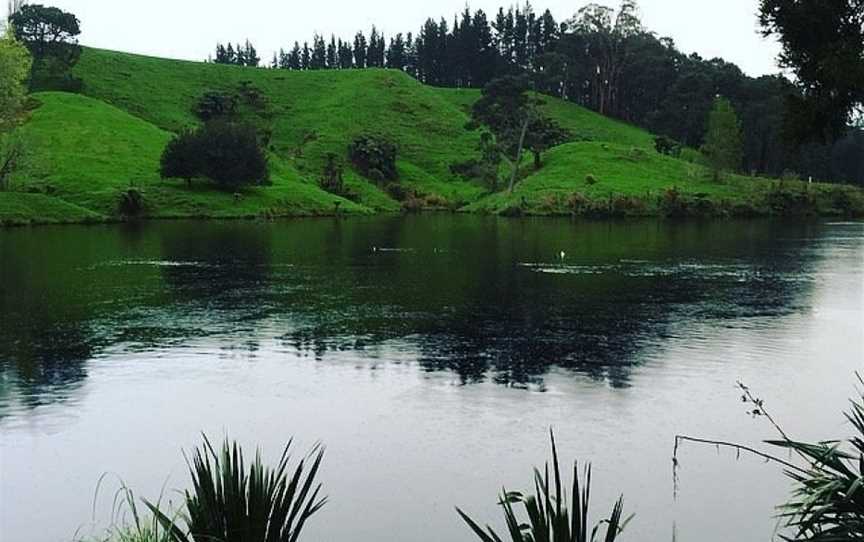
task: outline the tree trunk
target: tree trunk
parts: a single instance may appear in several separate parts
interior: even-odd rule
[[[509,185],[508,191],[508,195],[512,195],[516,180],[520,163],[528,127],[530,120],[530,116],[526,115],[521,131],[517,152]]]

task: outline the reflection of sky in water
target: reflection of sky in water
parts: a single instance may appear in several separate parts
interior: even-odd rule
[[[556,426],[565,454],[595,461],[598,498],[608,503],[620,489],[636,514],[629,537],[669,540],[675,523],[679,540],[767,540],[772,531],[771,513],[788,488],[776,471],[756,461],[689,446],[683,455],[679,501],[672,502],[670,463],[672,439],[676,432],[755,443],[773,436],[768,427],[745,416],[733,385],[739,378],[753,386],[797,437],[826,438],[844,434],[840,415],[864,355],[864,224],[780,225],[729,222],[715,226],[638,224],[496,223],[449,217],[358,223],[353,230],[332,222],[206,225],[191,234],[179,224],[153,224],[127,236],[115,228],[36,230],[22,235],[0,232],[0,249],[16,248],[42,270],[4,269],[18,288],[0,290],[4,321],[0,347],[0,533],[32,533],[32,524],[45,525],[35,542],[67,538],[89,518],[93,489],[102,472],[115,472],[143,495],[156,496],[170,473],[170,488],[186,485],[180,449],[194,444],[200,431],[231,434],[274,453],[292,433],[306,445],[319,438],[329,445],[324,477],[332,501],[311,532],[311,539],[379,540],[399,531],[402,540],[471,540],[451,509],[458,504],[489,520],[498,520],[493,500],[502,483],[522,488],[530,479],[530,466],[545,460],[545,429]],[[79,256],[51,260],[25,245],[72,246],[80,234]]]

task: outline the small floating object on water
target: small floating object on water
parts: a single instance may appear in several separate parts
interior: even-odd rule
[[[561,251],[559,255],[560,259],[563,260],[566,258],[566,252],[562,251]]]
[[[372,248],[372,252],[377,252],[378,250],[377,246],[373,246]]]

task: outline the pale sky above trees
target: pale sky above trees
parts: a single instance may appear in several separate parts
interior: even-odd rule
[[[244,0],[240,2],[222,0],[37,0],[75,13],[82,22],[81,41],[84,45],[173,58],[201,60],[212,54],[217,42],[241,42],[250,38],[266,63],[278,47],[289,48],[294,41],[311,40],[314,32],[348,38],[362,29],[367,35],[373,23],[389,37],[396,32],[416,32],[427,17],[445,16],[449,22],[466,4],[465,0],[309,0]],[[739,65],[747,74],[755,76],[778,71],[775,60],[779,47],[772,41],[766,41],[759,35],[756,14],[758,0],[640,0],[640,4],[644,26],[660,35],[672,37],[684,53],[696,52],[707,58],[720,56]],[[565,20],[589,2],[582,0],[537,0],[531,4],[538,13],[549,7],[557,21]],[[483,8],[492,20],[499,6],[510,4],[505,0],[472,0],[471,9]],[[599,3],[617,6],[617,0]]]

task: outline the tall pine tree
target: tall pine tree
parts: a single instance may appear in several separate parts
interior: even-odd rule
[[[354,61],[355,67],[362,69],[367,67],[367,42],[365,37],[362,32],[358,32],[355,36],[354,43]]]

